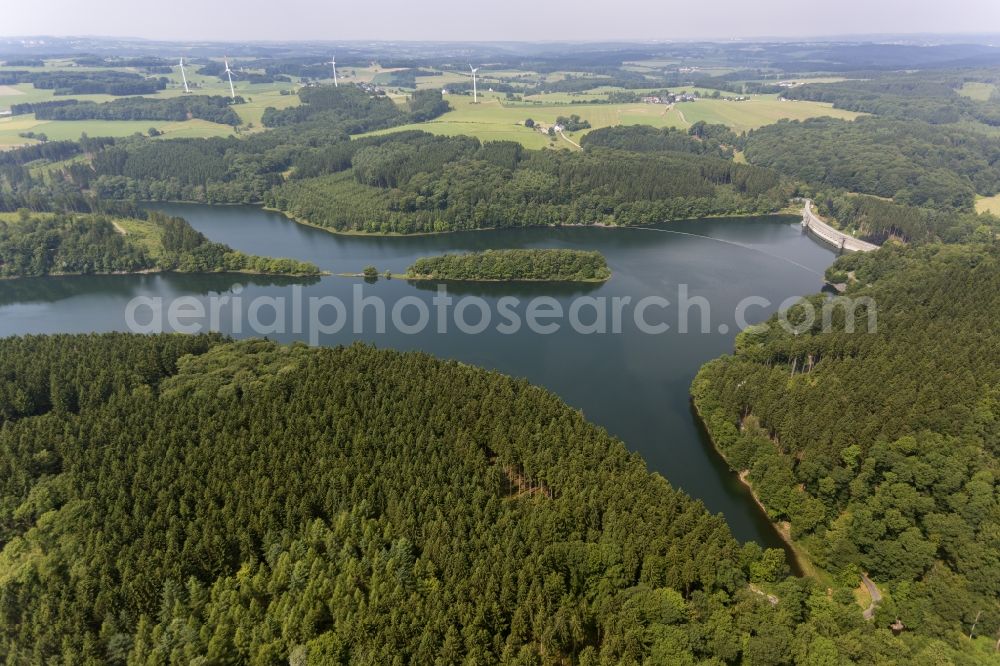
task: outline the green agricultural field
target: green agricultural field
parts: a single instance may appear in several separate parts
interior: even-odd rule
[[[247,101],[243,104],[232,106],[233,110],[239,115],[244,125],[251,125],[255,128],[262,128],[261,118],[265,109],[269,107],[274,107],[280,109],[298,105],[300,101],[297,94],[281,95],[279,89],[273,89],[273,84],[268,84],[272,89],[256,91],[248,91],[244,94]],[[285,83],[286,89],[292,89],[291,84]]]
[[[820,83],[836,83],[850,80],[844,77],[821,77],[798,77],[786,79],[782,79],[782,81],[792,82],[803,85],[805,84]]]
[[[38,102],[56,99],[53,90],[35,88],[30,84],[0,85],[0,110],[7,110],[13,104]],[[100,102],[108,101],[115,98],[111,96],[100,94],[92,95],[75,95],[67,98]]]
[[[545,125],[552,125],[558,116],[576,114],[589,121],[594,128],[618,125],[644,124],[659,127],[670,126],[684,128],[700,120],[727,125],[740,132],[775,122],[781,118],[800,119],[827,115],[851,120],[861,114],[833,109],[831,105],[812,102],[778,102],[775,96],[759,96],[744,102],[727,102],[723,100],[701,100],[672,107],[644,103],[614,104],[507,103],[497,94],[480,96],[480,104],[474,105],[470,96],[452,95],[445,97],[454,109],[433,121],[374,132],[380,134],[408,129],[418,129],[442,135],[466,134],[485,140],[515,140],[530,148],[553,147],[572,147],[568,142],[558,139],[554,142],[542,133],[524,127],[523,122],[528,117]],[[567,133],[567,138],[577,143],[587,131]],[[562,95],[536,96],[539,100],[551,98],[561,100]]]
[[[77,139],[83,132],[93,136],[124,136],[139,132],[146,133],[150,127],[155,127],[170,138],[224,136],[232,133],[231,127],[199,120],[180,122],[156,121],[36,121],[33,115],[0,117],[0,149],[34,142],[17,135],[29,131],[44,133],[50,139]],[[240,80],[238,75],[234,79],[235,92],[248,101],[234,108],[246,127],[262,129],[261,118],[266,107],[286,108],[300,103],[297,94],[281,95],[281,89],[296,90],[296,84],[285,82],[253,84]],[[46,101],[57,98],[52,90],[35,89],[31,84],[20,84],[13,86],[0,86],[0,109],[9,109],[12,104]],[[197,67],[189,66],[186,71],[192,94],[229,96],[229,83],[213,76],[202,76],[196,72]],[[166,75],[170,82],[166,89],[148,97],[176,97],[184,94],[179,68],[175,68],[171,75]],[[75,95],[65,98],[103,102],[116,99],[108,95]]]
[[[416,77],[417,89],[439,88],[458,83],[463,83],[471,81],[469,73],[456,72],[450,71],[443,71],[439,76],[420,76]]]
[[[18,135],[23,132],[44,133],[49,140],[76,140],[84,133],[90,136],[128,136],[135,133],[146,133],[152,126],[163,132],[163,137],[168,138],[226,136],[233,133],[232,127],[202,120],[190,120],[181,122],[161,121],[107,121],[97,120],[75,121],[37,121],[32,114],[12,117],[0,118],[0,147],[9,147],[35,143]]]
[[[781,101],[774,95],[759,95],[741,103],[722,100],[702,99],[695,102],[677,104],[671,114],[680,121],[677,126],[685,127],[702,120],[711,124],[724,124],[738,132],[745,131],[773,123],[780,119],[803,120],[814,117],[824,116],[852,120],[863,114],[833,108],[831,104],[803,101]]]

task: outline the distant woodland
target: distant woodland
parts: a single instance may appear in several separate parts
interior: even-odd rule
[[[13,115],[34,113],[37,120],[157,120],[182,121],[194,118],[236,126],[242,121],[229,105],[243,102],[242,97],[232,101],[229,97],[203,95],[178,97],[161,99],[140,97],[131,97],[100,103],[71,99],[10,105]]]
[[[152,94],[165,89],[168,80],[164,77],[149,78],[136,73],[107,70],[75,72],[62,70],[46,71],[9,70],[0,72],[0,85],[10,85],[22,83],[29,83],[39,89],[53,90],[56,95],[103,94],[118,96]]]

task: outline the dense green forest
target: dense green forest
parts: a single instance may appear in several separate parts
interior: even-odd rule
[[[745,140],[745,156],[751,163],[769,167],[812,184],[894,199],[897,203],[946,210],[972,210],[975,194],[990,195],[1000,192],[1000,140],[962,127],[870,117],[849,121],[821,118],[803,121],[783,121],[749,132]]]
[[[126,273],[161,270],[188,272],[240,271],[265,274],[316,275],[321,271],[313,264],[289,259],[277,259],[244,254],[219,243],[211,242],[182,219],[151,212],[142,219],[115,219],[96,214],[33,214],[23,209],[19,215],[0,218],[0,277],[19,277],[64,274]]]
[[[33,113],[38,120],[158,120],[181,121],[193,118],[235,126],[241,123],[240,117],[230,108],[231,104],[242,103],[242,98],[232,99],[220,96],[194,95],[162,99],[138,97],[123,98],[101,103],[71,99],[18,104],[11,105],[11,112],[15,115]]]
[[[432,119],[449,110],[449,105],[442,98],[440,90],[415,90],[404,107],[398,106],[385,94],[373,95],[354,86],[335,87],[331,86],[303,87],[298,93],[301,105],[282,109],[267,108],[261,120],[266,127],[286,126],[309,121],[321,120],[333,124],[351,124],[343,130],[351,134],[412,122],[421,122]]]
[[[951,243],[988,239],[1000,230],[1000,219],[994,216],[963,211],[952,211],[904,205],[873,196],[852,194],[834,190],[817,193],[814,198],[821,214],[836,221],[840,227],[866,240],[880,244],[891,238],[913,243],[940,241]]]
[[[832,331],[822,332],[821,307],[830,304],[824,296],[810,297],[818,315],[812,324],[803,309],[793,307],[789,319],[801,328],[795,335],[772,321],[767,330],[750,328],[738,337],[735,355],[712,361],[701,370],[691,392],[715,443],[735,470],[744,470],[773,520],[790,522],[791,534],[817,565],[840,577],[864,571],[889,593],[876,612],[875,622],[886,625],[898,618],[911,632],[938,637],[957,645],[967,644],[974,623],[977,636],[995,635],[1000,625],[1000,464],[1000,332],[1000,248],[991,237],[987,243],[966,245],[885,246],[879,252],[844,256],[830,270],[830,280],[849,281],[848,296],[873,299],[858,312],[855,332],[847,332],[845,309],[833,303]],[[877,332],[868,333],[867,309],[877,308]]]
[[[144,247],[131,242],[115,229],[111,221],[102,216],[76,215],[31,216],[25,215],[18,220],[0,219],[0,277],[36,276],[54,274],[125,273],[154,269],[155,263]]]
[[[9,664],[61,662],[152,664],[510,663],[547,664],[837,663],[838,656],[869,663],[975,663],[944,641],[866,623],[849,592],[833,594],[807,579],[785,579],[782,553],[736,544],[723,521],[646,469],[641,459],[545,390],[467,365],[361,346],[325,350],[203,337],[103,335],[0,339],[0,658]],[[758,590],[764,584],[780,598],[775,606]]]
[[[726,159],[732,159],[733,153],[731,146],[736,143],[737,137],[733,132],[723,125],[711,125],[700,120],[685,131],[673,127],[657,128],[645,125],[631,125],[600,128],[590,132],[581,139],[581,145],[586,149],[600,147],[626,150],[636,152],[681,152],[711,155]]]
[[[572,224],[634,225],[715,215],[768,213],[782,207],[795,188],[772,171],[709,156],[674,151],[638,153],[592,147],[582,154],[565,151],[530,151],[513,142],[481,142],[471,137],[439,137],[415,131],[351,140],[339,126],[316,120],[244,138],[153,140],[141,137],[122,138],[89,153],[90,159],[58,167],[48,179],[34,175],[14,157],[6,169],[0,162],[0,209],[30,208],[43,211],[56,198],[77,210],[87,205],[82,189],[99,200],[185,200],[211,202],[261,202],[316,225],[338,230],[404,233],[513,226]]]
[[[603,282],[611,277],[611,272],[603,255],[599,252],[563,249],[512,249],[508,250],[491,250],[455,255],[450,254],[418,258],[407,270],[407,277],[452,280],[543,281],[570,281]]]
[[[417,132],[352,142],[323,162],[323,170],[340,172],[311,178],[296,177],[266,193],[265,204],[309,223],[337,230],[404,233],[521,226],[576,224],[636,225],[715,215],[769,213],[783,206],[794,189],[769,170],[687,153],[636,153],[594,148],[581,153],[526,150],[514,142],[480,142],[469,137],[437,137]],[[316,168],[294,176],[318,173]]]

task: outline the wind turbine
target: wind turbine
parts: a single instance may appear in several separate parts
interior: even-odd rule
[[[333,78],[335,87],[339,87],[335,60],[335,56],[332,56],[332,60],[328,63],[332,65],[333,73]]]
[[[229,86],[231,91],[231,98],[235,101],[235,93],[233,85],[232,76],[232,71],[230,68],[227,57],[224,57],[225,68],[225,72],[228,77]]]
[[[190,93],[190,91],[186,77],[184,67],[183,58],[180,58],[179,65],[183,83],[185,93]]]
[[[476,73],[478,72],[478,68],[473,68],[470,63],[470,69],[472,74],[473,82],[474,104],[478,103],[477,99],[477,82]]]

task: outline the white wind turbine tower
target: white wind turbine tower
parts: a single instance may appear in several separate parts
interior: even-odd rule
[[[328,63],[332,65],[333,73],[333,79],[335,87],[339,87],[335,60],[335,56],[332,56],[330,63]]]
[[[472,74],[473,82],[474,104],[478,103],[477,99],[477,80],[476,75],[478,71],[478,68],[473,68],[470,63],[470,69]]]
[[[225,68],[225,72],[228,77],[229,86],[231,91],[231,98],[235,101],[235,93],[233,85],[232,76],[232,71],[230,68],[227,57],[224,58]]]
[[[183,83],[185,93],[190,93],[189,85],[188,84],[184,67],[183,58],[180,58],[179,65]]]

